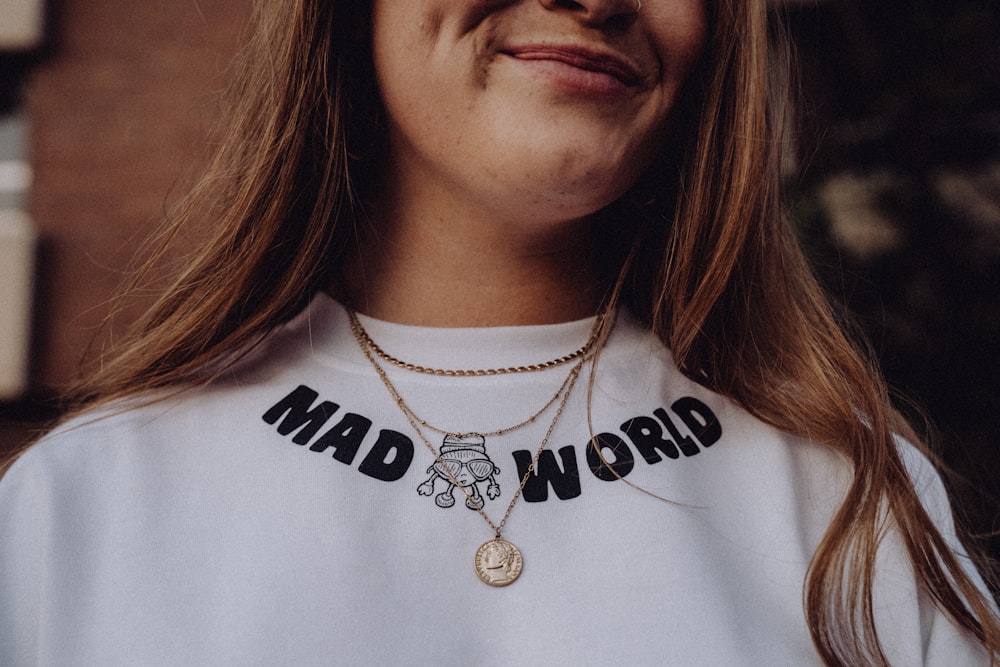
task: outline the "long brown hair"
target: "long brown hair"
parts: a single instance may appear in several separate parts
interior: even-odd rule
[[[782,430],[827,444],[853,463],[854,482],[812,560],[803,596],[807,620],[819,653],[829,665],[887,665],[875,628],[872,598],[875,557],[888,515],[910,554],[917,580],[939,607],[984,645],[995,662],[1000,654],[1000,627],[988,601],[966,574],[921,505],[896,448],[893,434],[915,435],[893,409],[876,369],[847,337],[809,271],[782,214],[779,187],[779,158],[783,108],[779,73],[787,53],[763,0],[719,0],[706,4],[711,26],[709,42],[661,157],[627,196],[598,215],[638,221],[623,238],[610,239],[607,261],[615,292],[670,348],[684,374],[732,399],[752,414]],[[76,410],[154,389],[181,389],[199,383],[296,314],[316,292],[332,281],[343,257],[362,239],[366,198],[384,147],[368,41],[369,3],[334,0],[258,1],[254,30],[243,57],[226,134],[208,174],[177,213],[162,247],[188,223],[210,220],[213,235],[105,365],[75,393]]]

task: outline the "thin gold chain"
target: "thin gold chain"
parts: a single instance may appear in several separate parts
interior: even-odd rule
[[[558,389],[553,395],[542,407],[529,417],[515,424],[487,432],[471,431],[453,431],[440,428],[431,424],[417,415],[411,407],[407,404],[386,375],[382,367],[375,364],[376,369],[389,390],[398,406],[405,415],[427,429],[443,435],[449,435],[461,438],[473,436],[491,437],[504,435],[533,423],[555,403],[567,388],[573,376],[572,372],[566,377]],[[373,350],[374,344],[357,318],[351,318],[351,328],[360,347],[365,351],[367,357]],[[585,361],[587,357],[583,356],[573,368],[581,366]]]
[[[580,348],[564,356],[541,363],[508,367],[481,369],[444,369],[432,368],[400,360],[386,352],[374,342],[360,323],[356,313],[351,307],[346,309],[351,322],[352,329],[363,341],[363,346],[368,348],[382,360],[395,366],[409,371],[437,376],[458,377],[478,377],[541,371],[560,366],[587,355],[599,338],[606,312],[598,316],[589,338]]]
[[[524,487],[535,469],[541,454],[547,444],[564,409],[585,361],[586,357],[573,367],[564,385],[565,389],[554,416],[519,484],[499,523],[494,523],[479,504],[460,482],[454,474],[441,458],[439,453],[425,436],[410,411],[405,408],[405,402],[389,379],[385,371],[375,359],[371,351],[354,329],[360,347],[386,387],[404,413],[410,425],[431,453],[441,469],[445,471],[453,484],[462,491],[468,500],[468,505],[475,508],[480,515],[494,532],[496,539],[502,539],[502,530],[509,518],[514,507],[522,495]]]
[[[394,397],[400,408],[405,414],[427,429],[443,435],[449,435],[464,439],[473,436],[492,437],[505,435],[533,423],[553,405],[568,388],[571,382],[575,378],[574,371],[578,371],[585,361],[586,356],[576,364],[555,393],[540,409],[526,419],[512,425],[487,432],[471,431],[464,432],[450,431],[434,426],[418,416],[412,409],[397,393]]]

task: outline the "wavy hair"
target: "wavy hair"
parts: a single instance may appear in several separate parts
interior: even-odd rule
[[[687,376],[731,399],[757,417],[781,430],[823,442],[853,463],[853,483],[812,560],[804,589],[805,615],[818,652],[828,665],[887,665],[875,627],[872,596],[876,555],[888,518],[907,549],[920,585],[942,610],[986,647],[995,665],[1000,658],[1000,626],[987,598],[979,591],[924,511],[897,451],[893,434],[916,438],[892,406],[878,372],[847,335],[810,272],[781,211],[779,163],[785,110],[782,79],[789,53],[764,0],[716,0],[708,4],[710,38],[658,160],[626,196],[597,215],[637,221],[633,226],[594,225],[618,236],[605,244],[609,289],[664,341]],[[366,200],[384,151],[380,104],[370,57],[368,3],[355,0],[257,1],[253,30],[241,59],[223,139],[205,177],[180,207],[146,267],[154,267],[183,228],[210,219],[212,235],[104,365],[74,393],[76,411],[149,390],[178,390],[204,382],[301,310],[315,293],[332,282],[344,257],[363,239]]]

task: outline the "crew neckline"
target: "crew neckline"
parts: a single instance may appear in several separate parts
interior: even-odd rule
[[[583,345],[591,335],[597,316],[557,324],[484,327],[431,327],[401,324],[382,320],[358,313],[358,319],[369,335],[386,353],[407,362],[428,367],[477,369],[538,364],[569,354]],[[352,361],[365,360],[351,330],[349,317],[345,306],[326,293],[319,293],[307,309],[314,349],[318,346],[331,350],[347,350]],[[319,344],[324,336],[332,337],[330,348]]]

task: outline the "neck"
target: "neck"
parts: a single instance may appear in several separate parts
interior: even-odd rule
[[[446,211],[414,207],[385,206],[374,215],[374,229],[360,249],[347,262],[337,293],[366,315],[394,322],[424,326],[497,326],[558,323],[595,315],[602,293],[587,220],[576,220],[529,224],[459,208]]]

